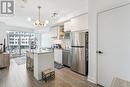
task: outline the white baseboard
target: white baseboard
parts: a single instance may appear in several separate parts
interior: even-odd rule
[[[97,83],[96,79],[90,76],[88,76],[87,80],[95,84],[97,84]]]

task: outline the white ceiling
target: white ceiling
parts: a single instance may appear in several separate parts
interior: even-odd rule
[[[42,6],[41,12],[42,16],[41,18],[44,20],[48,20],[50,21],[50,25],[54,24],[56,21],[61,22],[66,20],[70,18],[71,17],[75,16],[79,14],[84,13],[88,11],[88,0],[15,0],[15,12],[14,16],[8,17],[9,16],[5,17],[1,16],[0,18],[0,22],[4,22],[8,25],[15,26],[21,26],[23,27],[34,28],[31,22],[27,21],[27,18],[30,17],[34,19],[37,19],[38,13],[37,5],[38,6]],[[53,18],[51,17],[53,12],[57,12],[59,15],[57,17]],[[23,2],[24,1],[26,2]]]

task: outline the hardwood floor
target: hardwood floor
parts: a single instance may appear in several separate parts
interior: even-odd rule
[[[24,65],[17,65],[14,60],[11,60],[11,64],[9,70],[8,69],[4,69],[0,70],[0,87],[97,87],[96,85],[91,83],[86,80],[86,77],[80,75],[71,71],[67,68],[65,68],[58,70],[56,68],[56,76],[55,80],[52,80],[46,83],[42,81],[39,81],[35,80],[31,72],[26,70],[26,66]]]

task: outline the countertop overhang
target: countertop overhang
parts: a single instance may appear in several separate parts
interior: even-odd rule
[[[26,52],[30,52],[34,54],[41,54],[50,53],[54,53],[54,51],[52,50],[44,50],[40,51],[28,51]]]

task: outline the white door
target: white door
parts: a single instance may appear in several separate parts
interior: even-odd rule
[[[111,82],[114,77],[118,77],[122,79],[130,81],[130,4],[129,4],[122,6],[108,10],[98,14],[98,51],[103,51],[99,53],[98,54],[98,84],[102,85],[105,87],[110,87]]]

